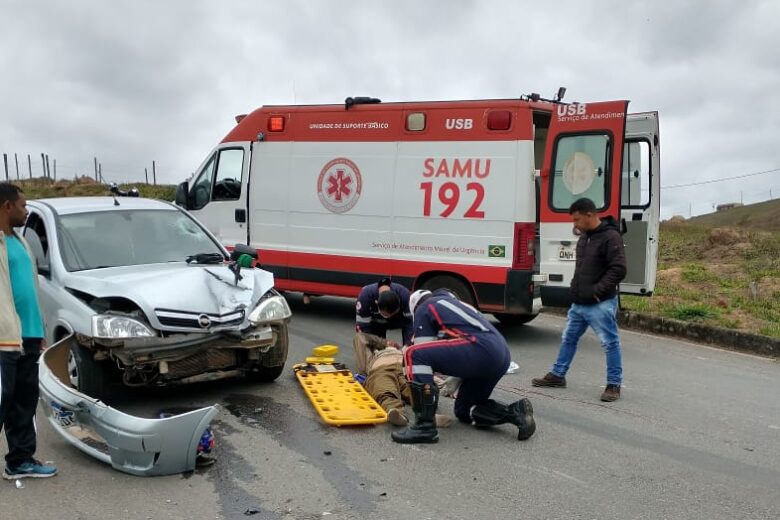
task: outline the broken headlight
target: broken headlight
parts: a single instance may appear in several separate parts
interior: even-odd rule
[[[248,319],[251,324],[255,326],[289,319],[291,316],[291,311],[284,297],[277,295],[262,300],[249,315]]]
[[[151,337],[155,335],[144,323],[129,317],[113,315],[96,315],[92,317],[92,334],[94,338],[109,339],[131,338],[144,337]]]

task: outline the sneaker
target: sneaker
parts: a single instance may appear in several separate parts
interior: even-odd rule
[[[395,426],[404,426],[408,425],[408,419],[405,415],[403,410],[398,408],[393,408],[387,412],[388,420],[389,423]]]
[[[532,379],[532,385],[536,387],[557,387],[566,388],[566,381],[565,377],[561,377],[549,372],[542,378],[536,378]]]
[[[3,477],[8,480],[11,480],[23,478],[45,478],[54,476],[58,472],[55,466],[44,464],[32,458],[31,460],[14,467],[6,465],[4,470]]]
[[[614,402],[620,398],[620,385],[612,384],[607,384],[605,389],[601,396],[601,401],[606,402]]]

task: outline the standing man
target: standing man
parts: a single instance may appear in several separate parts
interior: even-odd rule
[[[403,430],[391,432],[392,439],[399,443],[434,443],[439,440],[435,417],[439,392],[433,377],[435,371],[463,379],[454,404],[454,415],[462,422],[481,427],[486,427],[509,423],[518,426],[518,440],[527,440],[536,429],[531,402],[525,398],[507,406],[489,398],[510,364],[510,354],[505,339],[483,315],[471,306],[460,301],[449,291],[438,291],[417,290],[410,296],[410,306],[414,313],[415,336],[413,345],[404,349],[404,364],[410,388],[415,423]]]
[[[23,238],[16,234],[12,228],[24,225],[27,215],[26,200],[21,189],[14,185],[3,182],[0,186],[0,310],[0,405],[0,429],[4,427],[9,451],[5,458],[4,478],[11,479],[30,477],[50,477],[56,474],[56,468],[42,463],[33,458],[36,448],[36,432],[34,418],[39,396],[38,377],[38,360],[45,345],[44,328],[37,295],[37,270],[33,256]]]
[[[589,199],[583,197],[572,204],[569,211],[575,227],[580,233],[576,249],[576,266],[570,287],[573,304],[568,311],[566,328],[563,333],[558,357],[550,372],[543,377],[531,380],[534,387],[566,387],[565,376],[575,355],[579,340],[589,326],[597,333],[605,352],[607,369],[606,387],[601,396],[601,401],[612,402],[619,399],[622,380],[622,362],[620,340],[618,333],[616,316],[618,305],[618,284],[624,279],[627,270],[624,252],[624,243],[617,223],[611,215],[601,219],[597,214],[595,204]]]
[[[401,329],[403,346],[411,343],[414,330],[409,303],[410,291],[401,284],[391,282],[390,278],[384,278],[378,282],[364,286],[358,297],[356,305],[356,335],[353,341],[353,345],[358,363],[356,372],[365,376],[372,360],[370,356],[366,357],[365,352],[372,353],[376,350],[375,345],[398,347],[394,342],[386,340],[387,329]]]

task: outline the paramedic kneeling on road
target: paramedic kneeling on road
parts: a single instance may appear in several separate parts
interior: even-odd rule
[[[415,339],[413,345],[404,349],[404,361],[407,379],[409,379],[415,423],[403,430],[392,432],[392,440],[401,443],[431,443],[439,441],[435,420],[439,391],[433,380],[434,371],[463,379],[455,402],[454,413],[460,421],[482,427],[509,423],[518,426],[518,440],[525,440],[535,432],[535,424],[531,402],[524,398],[508,406],[490,399],[490,395],[510,364],[510,354],[505,339],[479,311],[455,298],[451,292],[444,290],[431,291],[417,290],[410,296],[410,307],[414,314]]]
[[[403,346],[411,343],[413,332],[412,314],[409,308],[409,290],[401,284],[391,282],[390,278],[384,278],[378,282],[363,287],[358,297],[356,305],[356,329],[357,333],[372,334],[381,338],[386,338],[387,329],[401,329]]]

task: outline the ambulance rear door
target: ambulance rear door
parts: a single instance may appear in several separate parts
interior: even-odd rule
[[[621,215],[625,224],[624,242],[626,250],[627,274],[620,287],[622,293],[649,295],[653,292],[656,280],[660,210],[660,169],[658,112],[628,114],[626,125],[626,137],[623,156],[621,199]]]
[[[575,269],[577,239],[569,212],[572,202],[584,197],[593,200],[601,217],[611,216],[619,221],[621,214],[621,169],[628,100],[583,104],[557,104],[553,108],[541,174],[539,210],[540,238],[539,261],[542,305],[564,307],[570,305],[569,286]]]

